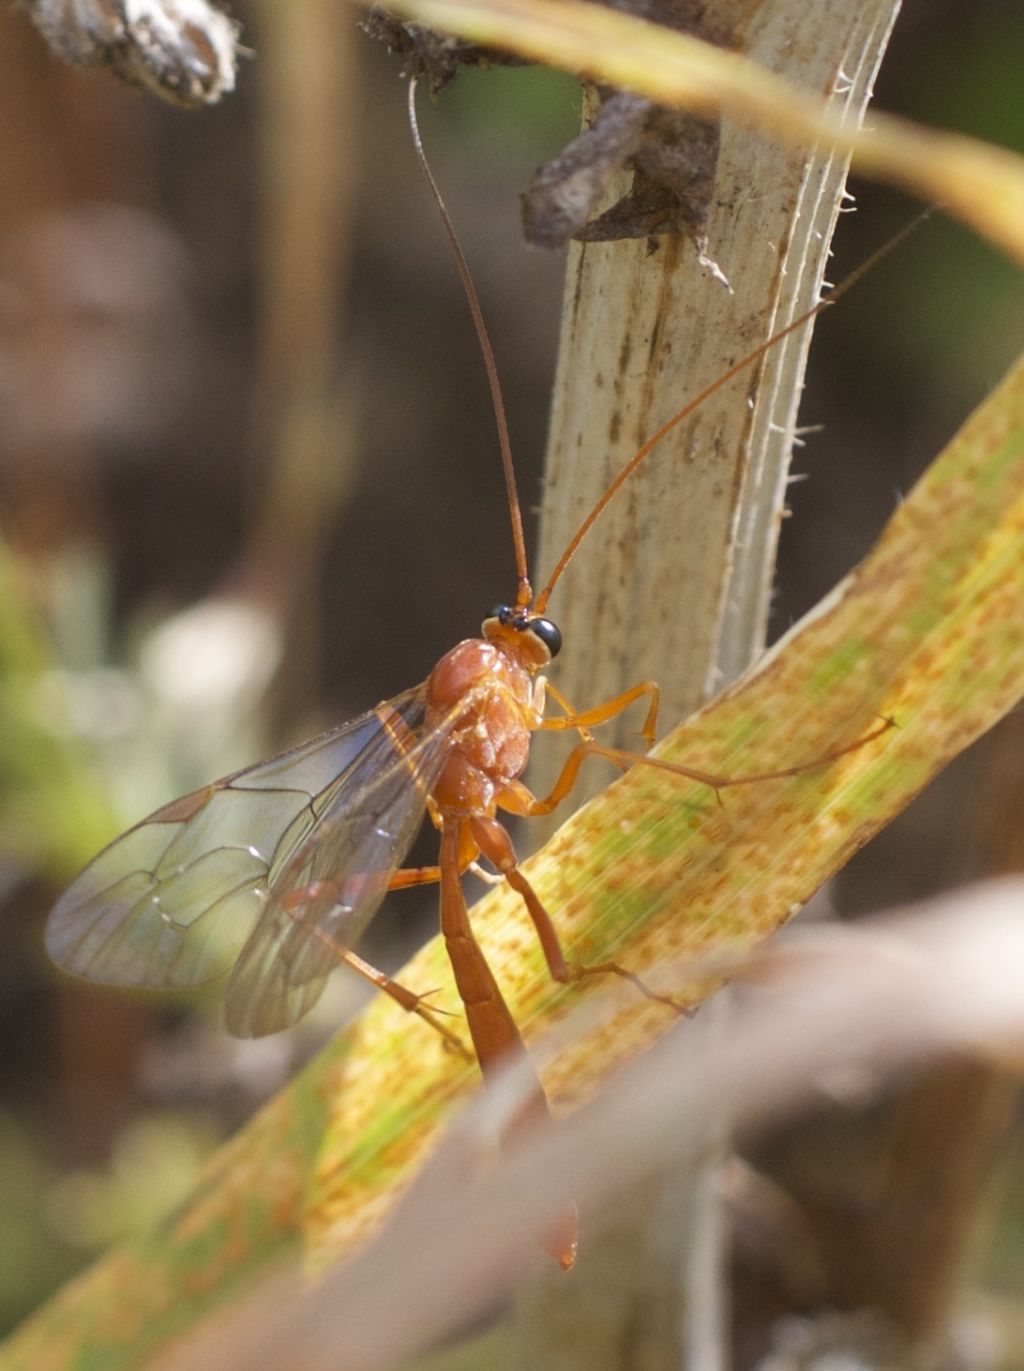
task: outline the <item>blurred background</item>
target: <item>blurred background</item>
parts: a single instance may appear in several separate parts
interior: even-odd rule
[[[251,0],[235,7],[254,57],[243,63],[237,92],[209,111],[184,114],[103,76],[56,63],[22,14],[0,8],[0,1114],[0,1328],[7,1329],[107,1244],[147,1224],[190,1185],[202,1160],[350,1014],[362,991],[339,982],[308,1022],[278,1039],[239,1044],[220,1030],[215,993],[172,1000],[91,989],[57,977],[42,954],[42,922],[60,887],[109,837],[171,797],[361,711],[423,678],[439,655],[514,590],[512,558],[489,403],[476,343],[440,227],[410,150],[398,64],[358,31],[353,10],[324,0],[293,7]],[[1012,266],[957,225],[936,217],[821,323],[801,416],[808,427],[781,547],[776,634],[811,606],[867,551],[901,494],[1004,371],[1019,345],[1024,289]],[[425,139],[470,260],[496,344],[524,499],[537,499],[560,302],[562,260],[520,247],[517,196],[533,169],[575,132],[580,104],[574,82],[549,72],[466,72],[422,117]],[[1015,714],[959,761],[838,878],[832,900],[846,916],[913,898],[977,875],[1024,866],[1024,717]],[[1024,151],[1024,11],[1017,0],[909,0],[877,86],[880,107]],[[972,1205],[973,1280],[998,1300],[1024,1268],[1024,1153],[1013,1094],[999,1084],[997,1117],[984,1136],[983,1199]],[[843,216],[836,244],[836,281],[914,213],[899,195],[854,183],[859,212]],[[406,892],[374,924],[367,955],[391,969],[432,929],[434,897]],[[848,1131],[843,1146],[860,1149],[876,1123]]]

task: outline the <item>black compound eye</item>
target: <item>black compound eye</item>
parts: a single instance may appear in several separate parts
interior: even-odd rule
[[[560,629],[550,620],[538,617],[530,620],[528,624],[529,629],[544,645],[553,659],[561,649],[563,640]]]

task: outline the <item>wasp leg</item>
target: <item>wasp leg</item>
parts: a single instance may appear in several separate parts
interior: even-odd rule
[[[571,729],[585,730],[609,721],[621,713],[635,701],[645,697],[649,697],[649,705],[641,733],[649,747],[655,740],[660,697],[659,685],[652,681],[645,681],[638,684],[610,700],[583,712],[574,712],[562,694],[548,682],[546,690],[566,712],[564,716],[557,716],[546,719],[540,725],[541,729],[551,731],[565,731]]]
[[[307,932],[327,946],[338,960],[376,988],[386,994],[408,1012],[415,1014],[440,1034],[447,1048],[469,1061],[473,1059],[461,1039],[440,1021],[439,1015],[445,1012],[430,1008],[424,1003],[434,991],[418,994],[405,987],[361,957],[321,928],[308,925]],[[326,882],[315,882],[306,887],[290,892],[282,903],[285,910],[301,923],[303,903],[323,895]],[[438,879],[439,868],[411,868],[395,873],[388,888],[401,888],[406,885],[424,884]]]
[[[441,1035],[446,1047],[468,1061],[472,1061],[473,1057],[459,1037],[439,1020],[438,1015],[445,1012],[429,1008],[424,1002],[435,992],[429,991],[422,994],[414,993],[350,950],[338,950],[343,963],[381,991],[391,997],[406,1011],[415,1014]]]
[[[474,840],[483,855],[501,871],[509,883],[522,897],[539,939],[550,974],[559,983],[570,984],[595,975],[615,975],[629,981],[648,999],[665,1005],[681,1016],[687,1011],[669,996],[659,994],[648,987],[639,976],[614,961],[586,964],[567,961],[552,920],[530,883],[519,868],[511,840],[503,825],[496,819],[477,818],[468,821]]]

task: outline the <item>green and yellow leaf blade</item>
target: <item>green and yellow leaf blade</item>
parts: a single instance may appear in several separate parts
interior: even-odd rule
[[[772,933],[844,860],[905,806],[942,766],[1014,706],[1024,690],[1024,371],[1022,362],[974,416],[899,507],[871,555],[742,682],[666,737],[657,756],[730,776],[785,769],[848,743],[890,715],[898,726],[830,764],[780,780],[726,788],[721,807],[707,787],[638,765],[571,819],[527,868],[576,958],[613,957],[683,996],[699,997],[700,986],[685,984],[689,958],[747,947]],[[436,1035],[381,997],[214,1159],[196,1193],[147,1240],[119,1249],[49,1303],[6,1344],[0,1364],[5,1368],[130,1367],[285,1255],[343,1256],[365,1242],[432,1147],[455,1101],[477,1086],[476,1071],[445,1050]],[[518,902],[498,889],[476,907],[475,926],[514,1012],[530,1038],[550,1028],[583,990],[552,987]],[[595,1090],[617,1065],[675,1022],[662,1006],[638,1000],[556,1057],[546,1079],[557,1109],[566,1110]],[[402,980],[417,989],[449,984],[443,950],[435,939],[405,970]]]

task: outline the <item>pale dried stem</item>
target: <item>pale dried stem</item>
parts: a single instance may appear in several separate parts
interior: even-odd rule
[[[731,293],[701,265],[693,246],[666,241],[652,254],[646,241],[579,246],[570,250],[560,355],[549,446],[538,575],[542,580],[582,516],[645,437],[732,362],[814,303],[825,275],[828,247],[844,188],[846,160],[781,148],[755,133],[726,122],[708,231],[708,254],[730,278]],[[558,665],[558,683],[570,697],[586,701],[612,696],[641,678],[656,677],[663,688],[664,725],[672,725],[747,666],[763,647],[779,522],[811,325],[718,395],[662,444],[603,517],[556,591],[550,611],[564,624],[570,648]],[[745,54],[810,90],[829,93],[829,103],[859,121],[898,6],[890,0],[850,8],[839,0],[821,0],[811,18],[800,0],[777,0],[762,6],[746,36]]]
[[[730,291],[701,264],[692,245],[664,240],[653,254],[645,240],[573,247],[570,251],[537,571],[542,581],[585,513],[643,440],[696,392],[815,302],[826,274],[828,248],[844,190],[847,160],[783,146],[726,122],[708,225],[708,255],[730,279]],[[811,325],[806,326],[716,396],[664,442],[611,506],[555,591],[550,613],[564,627],[569,649],[558,665],[558,687],[583,706],[615,695],[641,679],[657,679],[662,687],[662,728],[675,724],[752,662],[764,645],[779,527]],[[721,1314],[710,1295],[707,1274],[720,1266],[715,1223],[679,1225],[691,1234],[671,1255],[657,1235],[657,1210],[671,1203],[663,1189],[652,1200],[650,1223],[614,1235],[616,1283],[602,1280],[603,1260],[584,1261],[570,1294],[545,1277],[520,1309],[517,1333],[549,1367],[611,1368],[637,1318],[639,1290],[664,1287],[667,1263],[673,1263],[671,1308],[660,1350],[666,1365],[716,1366],[721,1355]],[[743,40],[744,54],[827,100],[851,122],[860,122],[897,10],[897,0],[850,6],[839,0],[821,0],[809,15],[805,0],[774,0],[760,7]],[[704,1213],[701,1177],[688,1181],[690,1201],[671,1202]],[[627,717],[612,740],[635,748],[637,721]],[[530,774],[543,790],[551,752]],[[641,1273],[626,1286],[620,1279],[625,1266]],[[606,781],[596,766],[589,782],[594,790]],[[700,1290],[682,1271],[705,1273]]]

